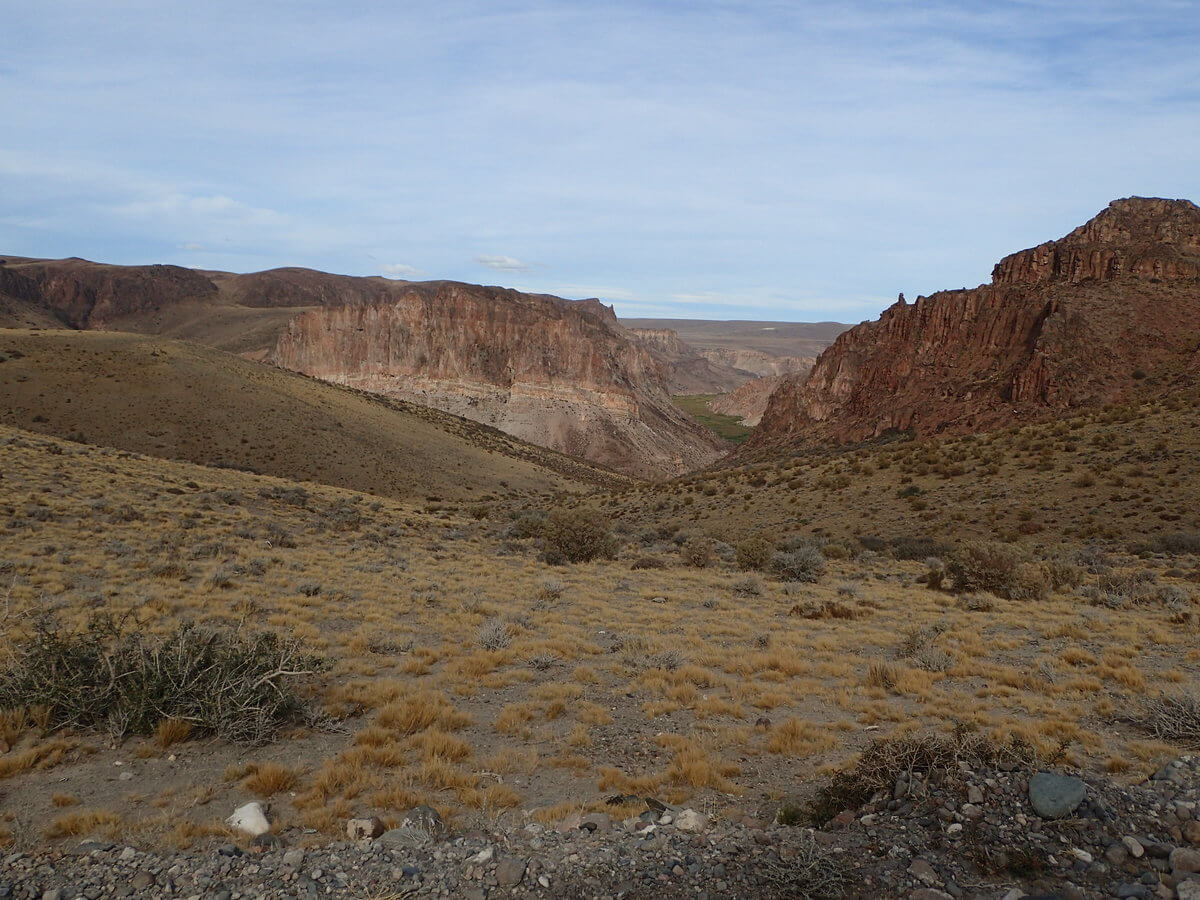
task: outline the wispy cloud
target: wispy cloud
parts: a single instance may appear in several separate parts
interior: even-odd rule
[[[1200,18],[1181,0],[1100,0],[886,3],[857,0],[586,4],[557,0],[450,0],[423,6],[281,0],[218,0],[177,8],[148,0],[117,0],[104,4],[40,0],[6,9],[0,109],[6,128],[0,155],[0,251],[38,256],[75,254],[115,261],[172,261],[238,269],[294,264],[358,274],[393,274],[379,265],[398,251],[440,277],[479,281],[483,265],[543,291],[708,312],[766,307],[770,318],[805,314],[813,302],[840,318],[872,315],[903,291],[909,296],[985,281],[998,256],[1067,232],[1119,195],[1200,196]],[[481,247],[521,254],[475,256]],[[64,128],[89,140],[63,142]]]
[[[381,272],[387,276],[404,279],[412,278],[420,276],[424,273],[419,269],[411,265],[399,263],[383,264],[380,268]]]
[[[514,257],[502,255],[477,255],[474,259],[478,264],[495,270],[509,272],[526,272],[532,269],[530,265]]]

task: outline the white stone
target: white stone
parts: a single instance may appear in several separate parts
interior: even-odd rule
[[[1122,842],[1134,858],[1141,858],[1144,854],[1145,850],[1141,843],[1134,836],[1126,836],[1122,838]]]
[[[684,809],[676,818],[674,823],[676,828],[682,831],[689,832],[700,832],[706,829],[708,825],[708,817],[704,814],[691,809]]]
[[[1178,900],[1200,900],[1200,880],[1190,879],[1176,884],[1176,891]]]
[[[270,825],[262,806],[257,802],[250,802],[240,807],[226,820],[226,824],[235,829],[251,836],[257,836],[269,832]]]
[[[471,864],[480,865],[490,862],[494,857],[495,852],[493,846],[488,846],[473,856],[469,861]]]
[[[1070,852],[1079,860],[1085,863],[1089,864],[1093,862],[1093,856],[1088,852],[1078,848],[1072,848]]]

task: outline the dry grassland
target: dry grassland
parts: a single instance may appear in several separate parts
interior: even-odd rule
[[[31,841],[120,832],[127,840],[185,845],[224,833],[222,818],[249,798],[269,800],[274,821],[337,836],[351,815],[378,814],[390,821],[415,803],[429,803],[457,821],[554,821],[576,808],[604,808],[613,795],[652,795],[722,814],[771,812],[781,799],[806,795],[818,779],[877,735],[960,728],[1025,740],[1046,756],[1135,778],[1180,751],[1137,730],[1127,717],[1163,689],[1194,689],[1200,666],[1194,556],[1098,554],[1083,584],[1032,602],[952,593],[923,584],[928,565],[846,545],[815,583],[789,583],[737,569],[718,548],[709,566],[684,565],[677,546],[715,521],[754,531],[740,505],[761,506],[762,528],[833,533],[834,507],[844,503],[847,532],[911,534],[918,523],[942,537],[989,532],[1008,523],[1019,475],[1029,486],[1022,502],[1045,527],[1032,538],[1048,544],[1050,529],[1084,531],[1085,508],[1099,527],[1131,508],[1130,528],[1161,514],[1112,497],[1156,495],[1188,525],[1197,508],[1174,505],[1195,478],[1195,421],[1156,407],[1139,423],[1172,437],[1154,460],[1135,462],[1129,422],[1095,420],[1036,438],[1020,432],[936,449],[949,466],[962,455],[964,474],[917,473],[932,448],[886,449],[870,462],[861,455],[768,470],[721,475],[735,493],[706,495],[704,478],[605,500],[626,531],[618,558],[564,567],[539,562],[534,540],[519,538],[500,503],[484,515],[145,457],[0,428],[0,600],[7,647],[29,633],[34,617],[48,612],[77,627],[99,611],[133,618],[141,630],[164,634],[182,619],[233,629],[271,629],[299,639],[331,664],[303,687],[318,715],[258,748],[230,745],[165,720],[154,734],[112,744],[103,733],[48,732],[38,709],[5,713],[0,736],[12,749],[0,756],[0,840]],[[1085,462],[1059,445],[1074,440],[1107,501],[1060,503],[1050,486],[1079,481]],[[1095,603],[1084,595],[1104,578],[1138,574],[1138,603]],[[925,520],[889,499],[907,473],[941,518]],[[842,474],[851,479],[843,488],[817,484]],[[665,568],[634,567],[648,556]]]

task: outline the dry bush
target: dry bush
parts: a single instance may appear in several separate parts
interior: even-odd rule
[[[765,569],[775,551],[775,544],[766,538],[755,536],[740,541],[735,547],[735,558],[738,568],[745,570],[760,570]]]
[[[81,810],[58,817],[43,832],[48,839],[84,836],[95,833],[103,829],[110,830],[119,826],[122,820],[120,816],[108,810]]]
[[[828,727],[791,717],[771,728],[766,745],[769,752],[794,756],[810,756],[831,748],[836,744],[836,739],[832,736]]]
[[[809,809],[810,821],[821,826],[842,811],[861,807],[878,791],[891,791],[900,773],[927,775],[935,771],[953,771],[961,760],[971,767],[994,767],[1000,765],[1027,768],[1037,763],[1037,755],[1028,743],[1017,737],[1001,742],[959,728],[950,737],[926,733],[876,739],[865,748],[854,765],[837,773],[819,789]]]
[[[485,622],[480,628],[478,635],[478,643],[484,650],[494,651],[503,649],[509,645],[511,641],[508,625],[499,618],[492,618]]]
[[[166,749],[177,743],[181,743],[187,740],[191,734],[192,726],[190,722],[176,718],[164,718],[159,723],[154,732],[155,743],[162,749]]]
[[[281,723],[297,717],[305,707],[292,687],[293,680],[323,668],[323,660],[300,651],[299,644],[268,633],[247,638],[235,633],[205,629],[186,623],[164,638],[155,638],[127,628],[125,623],[101,616],[93,618],[83,630],[73,631],[47,617],[35,623],[33,636],[16,644],[10,667],[0,675],[0,708],[46,707],[51,728],[106,728],[112,735],[151,734],[165,717],[188,723],[196,731],[215,733],[233,741],[260,742],[269,738]]]
[[[1173,694],[1165,694],[1145,700],[1141,710],[1134,718],[1135,723],[1144,730],[1161,740],[1169,741],[1193,748],[1200,748],[1200,697],[1194,689]]]
[[[1020,548],[997,542],[977,541],[964,544],[955,554],[949,564],[948,569],[955,592],[987,591],[1004,598],[1018,600],[1041,600],[1049,594],[1050,578],[1045,567],[1028,559]]]
[[[768,566],[770,573],[784,581],[795,582],[815,582],[824,571],[825,557],[818,548],[810,544],[802,544],[794,549],[779,551],[771,556]]]
[[[575,510],[557,509],[551,512],[542,529],[547,560],[553,563],[563,562],[574,563],[586,562],[599,558],[614,558],[617,547],[617,538],[611,533],[609,520],[597,511],[582,509]]]
[[[691,537],[679,549],[681,560],[687,565],[698,568],[705,568],[712,565],[714,558],[714,545],[712,539],[705,537]]]

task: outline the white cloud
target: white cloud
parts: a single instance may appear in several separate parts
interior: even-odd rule
[[[524,272],[530,270],[530,265],[518,259],[503,255],[479,255],[474,258],[477,263],[492,269],[500,271],[513,271]]]
[[[383,274],[390,277],[405,279],[421,275],[423,272],[417,268],[408,264],[396,263],[390,264],[383,264],[380,268]]]

